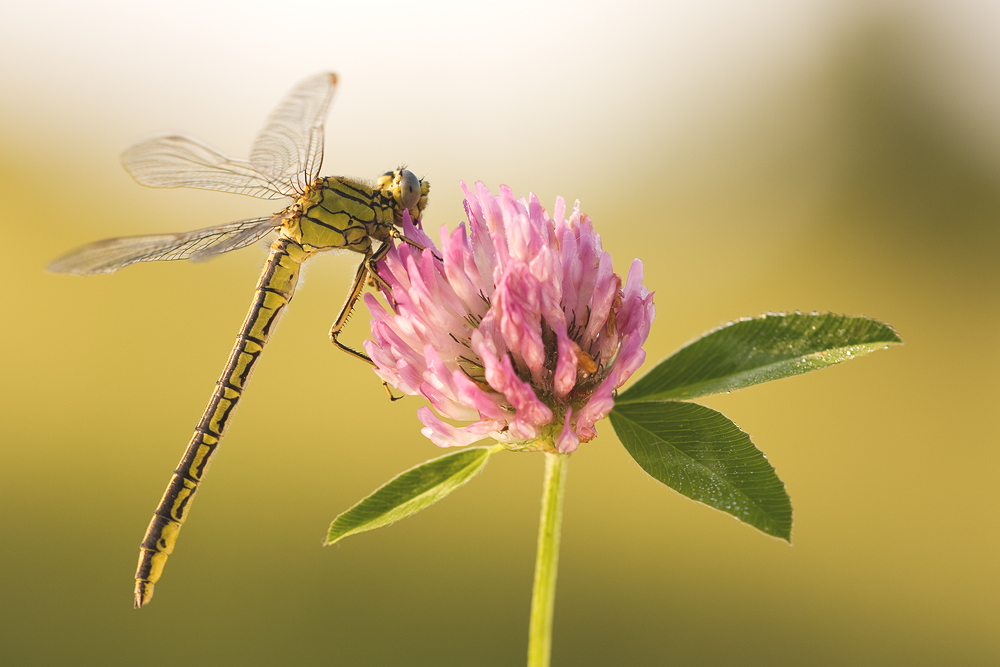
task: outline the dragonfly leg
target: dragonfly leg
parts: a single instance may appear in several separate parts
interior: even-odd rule
[[[376,265],[388,252],[391,247],[389,243],[384,243],[374,253],[369,249],[364,258],[359,265],[354,281],[339,315],[331,327],[329,334],[332,343],[348,354],[369,364],[375,365],[368,355],[349,346],[339,341],[338,338],[346,324],[369,278],[375,281],[391,295],[391,291],[387,283],[377,274]],[[403,396],[394,396],[387,382],[383,381],[383,385],[391,401],[399,400]]]
[[[418,250],[422,251],[426,249],[424,246],[409,238],[401,234],[397,229],[393,228],[390,232],[390,236],[391,236],[402,241]],[[444,260],[432,251],[433,256],[439,261],[443,261]]]

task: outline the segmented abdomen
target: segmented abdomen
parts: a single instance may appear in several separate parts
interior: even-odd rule
[[[290,301],[297,283],[301,264],[309,255],[298,243],[282,235],[272,245],[268,259],[257,285],[254,300],[232,352],[200,422],[156,510],[141,544],[135,590],[135,607],[140,607],[149,602],[168,556],[173,551],[180,529],[187,517],[193,498],[250,378],[252,371],[284,308]]]

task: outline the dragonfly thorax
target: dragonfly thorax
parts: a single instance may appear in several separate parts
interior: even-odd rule
[[[416,220],[426,205],[429,184],[420,181],[411,172],[401,169],[383,176],[374,187],[357,180],[344,177],[320,178],[310,185],[292,208],[290,215],[284,226],[284,233],[308,250],[319,251],[335,249],[347,249],[362,253],[368,253],[373,240],[384,241],[390,237],[392,226],[401,223],[403,210],[408,209],[412,219]]]

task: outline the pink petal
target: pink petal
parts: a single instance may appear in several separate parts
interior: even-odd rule
[[[553,218],[554,226],[557,228],[565,222],[565,210],[566,206],[564,198],[561,196],[557,196],[553,212]]]
[[[482,279],[476,267],[469,248],[464,223],[454,230],[450,235],[446,234],[445,228],[442,226],[442,251],[444,255],[444,269],[445,275],[450,285],[469,313],[477,314],[481,317],[485,312],[485,303],[480,295],[486,293],[482,285]],[[476,269],[473,273],[470,269]]]
[[[508,348],[519,360],[523,359],[528,368],[533,371],[541,368],[545,360],[544,344],[542,338],[539,296],[539,286],[526,265],[519,261],[513,261],[499,283],[494,295],[493,310],[499,314],[500,331]]]
[[[557,341],[558,357],[554,377],[554,391],[556,398],[560,400],[564,399],[575,386],[576,382],[579,358],[577,345],[568,337],[565,324],[560,324],[556,331]]]
[[[425,248],[437,249],[432,239],[430,239],[422,229],[416,227],[411,220],[409,211],[404,209],[402,216],[402,221],[401,225],[403,234],[406,238],[419,244]]]
[[[424,406],[417,410],[418,419],[426,426],[420,431],[424,436],[429,438],[436,446],[444,447],[466,446],[484,438],[484,434],[470,432],[466,429],[456,427],[445,422],[435,415],[429,407]]]
[[[579,444],[579,438],[573,430],[570,425],[572,410],[567,408],[567,410],[562,431],[556,441],[555,444],[557,451],[563,454],[567,454],[576,450]]]
[[[492,392],[488,393],[470,379],[460,370],[454,370],[452,377],[452,381],[456,388],[458,398],[478,411],[480,415],[499,422],[506,422],[508,415],[501,406],[502,401],[500,396]]]
[[[548,423],[552,417],[551,410],[537,398],[530,384],[520,380],[514,369],[509,354],[499,358],[492,352],[488,341],[481,336],[473,336],[472,348],[483,361],[486,380],[493,389],[503,394],[516,411],[518,419],[540,426]]]

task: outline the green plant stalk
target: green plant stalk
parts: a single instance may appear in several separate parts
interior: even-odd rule
[[[548,667],[550,663],[552,630],[564,491],[568,454],[546,453],[542,506],[538,538],[529,630],[528,667]]]

